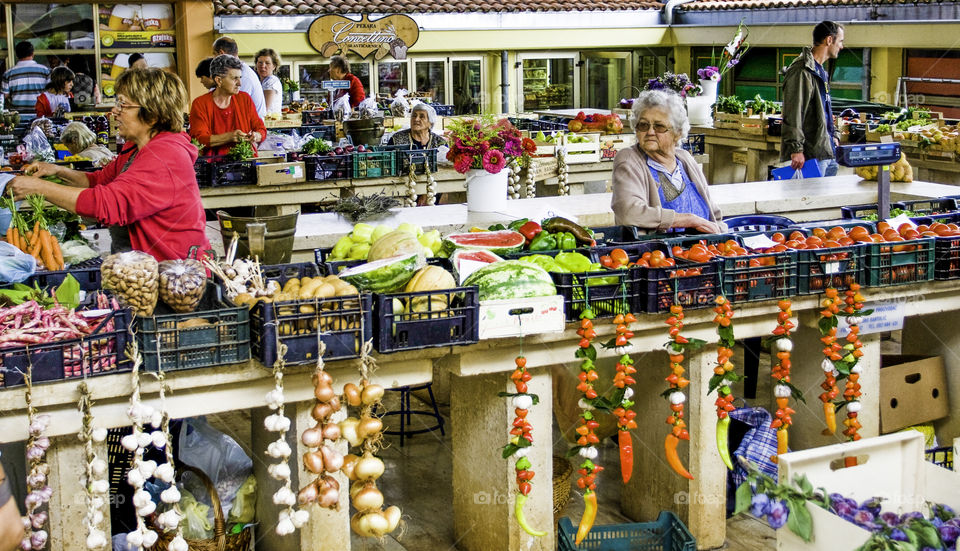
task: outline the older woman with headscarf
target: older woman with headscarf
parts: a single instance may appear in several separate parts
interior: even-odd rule
[[[266,136],[266,128],[256,109],[253,101],[247,93],[240,91],[240,87],[243,65],[238,58],[228,55],[219,55],[210,62],[210,75],[217,86],[212,91],[195,99],[190,110],[190,135],[204,146],[203,155],[224,155],[236,144],[247,141],[255,148]]]
[[[398,131],[392,135],[389,141],[389,145],[407,145],[412,149],[432,149],[447,144],[442,136],[431,131],[436,119],[436,111],[430,105],[423,103],[416,103],[410,111],[410,128]]]
[[[641,93],[633,104],[631,117],[637,140],[637,145],[620,150],[614,161],[612,207],[618,225],[631,225],[654,232],[663,233],[675,228],[690,228],[706,233],[717,233],[724,230],[720,209],[711,201],[708,185],[702,170],[690,154],[678,146],[686,137],[690,126],[682,100],[676,93],[659,90],[650,90]]]

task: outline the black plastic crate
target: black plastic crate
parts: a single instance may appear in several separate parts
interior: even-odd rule
[[[375,151],[359,153],[355,152],[352,155],[352,177],[356,179],[377,178],[389,177],[397,175],[397,157],[394,151]]]
[[[574,544],[577,528],[566,516],[560,519],[558,525],[558,551],[697,551],[696,541],[684,524],[675,514],[669,511],[662,511],[656,521],[644,523],[629,523],[594,526],[579,545]]]
[[[899,202],[904,205],[904,208],[920,216],[954,213],[957,211],[957,203],[955,199],[951,198],[940,198],[938,199],[910,200]]]
[[[935,242],[935,250],[934,254],[935,258],[934,275],[934,280],[948,280],[960,278],[960,236],[943,236],[933,238]]]
[[[608,226],[606,227],[599,227],[591,228],[594,233],[594,238],[598,245],[615,244],[625,244],[638,242],[640,239],[636,226]]]
[[[777,215],[745,215],[726,218],[722,221],[728,226],[728,230],[732,232],[765,232],[773,230],[783,230],[795,227],[796,223],[792,219]]]
[[[536,251],[522,250],[498,255],[505,259],[513,260],[532,255],[545,255],[555,257],[557,254],[567,252],[577,252],[584,255],[584,256],[591,257],[594,249],[590,247],[582,247],[575,249],[551,249]]]
[[[862,243],[848,246],[820,249],[797,250],[798,268],[798,281],[797,292],[802,295],[822,293],[826,288],[834,288],[840,291],[844,291],[850,288],[853,283],[862,283],[865,274],[863,256],[865,248]]]
[[[782,136],[782,130],[783,122],[781,117],[768,117],[767,120],[768,124],[768,128],[767,132],[769,136],[777,137]]]
[[[639,268],[633,267],[626,269],[608,270],[580,273],[568,273],[550,272],[559,295],[563,296],[565,316],[568,322],[578,322],[582,313],[589,308],[597,318],[605,318],[628,313],[634,310],[639,289]]]
[[[32,383],[36,383],[119,373],[130,370],[132,365],[125,355],[128,340],[131,315],[130,309],[122,308],[111,312],[101,320],[93,333],[85,337],[34,345],[27,347],[15,347],[0,349],[0,387],[10,387],[24,384],[24,374],[32,365]]]
[[[682,149],[686,150],[692,155],[703,155],[705,151],[705,134],[689,134],[682,145]]]
[[[376,349],[382,353],[446,346],[461,346],[479,342],[479,307],[478,288],[474,286],[434,291],[409,292],[376,295],[376,330],[374,334]],[[397,313],[394,308],[399,302],[406,310]],[[416,310],[410,311],[411,305]]]
[[[404,175],[409,174],[412,165],[416,174],[425,174],[428,168],[431,173],[436,173],[437,169],[437,162],[438,148],[414,150],[406,149],[399,149],[395,151],[398,165],[398,175]]]
[[[953,446],[944,446],[942,447],[936,447],[925,450],[925,460],[933,463],[949,470],[953,470]]]
[[[867,123],[852,123],[848,125],[849,131],[849,143],[859,144],[860,143],[866,143]]]
[[[899,242],[867,243],[865,251],[865,265],[866,275],[863,282],[869,286],[883,286],[898,285],[929,281],[934,280],[935,258],[934,238],[929,237],[919,239]]]
[[[311,110],[301,111],[301,124],[304,126],[319,125],[323,125],[325,120],[330,120],[334,119],[333,111],[329,109],[325,110]]]
[[[306,179],[314,181],[333,180],[346,180],[351,178],[352,166],[352,155],[347,154],[343,155],[307,155],[301,156],[301,160],[304,162]]]
[[[532,130],[545,131],[564,131],[568,130],[568,123],[564,121],[560,121],[540,119]]]
[[[257,181],[256,160],[250,160],[237,161],[229,160],[226,155],[200,156],[195,163],[196,176],[199,187],[218,187],[248,185],[255,185]]]
[[[253,353],[270,369],[277,359],[277,348],[281,343],[287,346],[285,361],[290,365],[316,362],[318,350],[318,340],[322,340],[326,346],[325,360],[347,359],[359,357],[364,342],[373,338],[372,294],[367,293],[358,295],[320,299],[309,299],[257,304],[250,312],[252,347]],[[282,285],[292,277],[316,277],[320,274],[318,266],[312,263],[267,266],[263,268],[264,278],[278,281]]]
[[[249,311],[246,306],[233,306],[223,301],[219,296],[219,290],[214,283],[209,282],[196,311],[187,313],[176,313],[160,300],[152,317],[137,317],[138,330],[137,336],[143,358],[144,370],[157,371],[161,368],[166,371],[200,368],[245,362],[250,359],[250,334]],[[204,320],[207,324],[185,327],[187,320]]]
[[[65,270],[51,271],[39,271],[25,281],[26,285],[32,286],[36,283],[41,288],[56,288],[65,280],[67,275],[72,275],[78,281],[81,291],[95,291],[101,289],[101,274],[100,267],[102,263],[102,258],[97,257],[69,267]]]
[[[862,219],[863,217],[873,215],[875,218],[878,214],[878,204],[865,204],[863,205],[844,206],[840,207],[842,219],[849,220]],[[896,208],[905,209],[904,203],[899,202],[890,202],[890,208],[892,209]]]

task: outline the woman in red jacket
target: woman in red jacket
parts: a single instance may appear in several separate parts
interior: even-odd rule
[[[190,135],[204,146],[203,155],[225,155],[236,143],[248,142],[255,148],[266,136],[266,128],[255,107],[252,98],[245,92],[239,92],[243,65],[240,60],[230,55],[219,55],[210,62],[210,75],[216,84],[216,89],[195,99],[190,110]]]
[[[125,140],[126,148],[111,162],[99,171],[86,173],[51,164],[37,163],[25,167],[26,176],[15,177],[8,185],[17,200],[34,193],[43,194],[48,201],[67,210],[111,226],[114,252],[129,249],[144,251],[161,260],[186,258],[191,246],[198,245],[202,251],[210,248],[205,231],[205,218],[194,170],[197,152],[183,128],[183,116],[187,95],[183,84],[175,74],[156,68],[126,70],[115,83],[116,101],[113,111],[117,119],[117,133]],[[58,176],[66,185],[57,184],[40,178],[50,175]],[[125,238],[129,243],[126,247],[122,243]]]
[[[47,85],[44,92],[37,97],[35,108],[38,117],[51,117],[56,114],[60,116],[64,113],[71,111],[70,103],[75,77],[74,71],[65,66],[60,66],[53,69],[50,75],[50,81]]]

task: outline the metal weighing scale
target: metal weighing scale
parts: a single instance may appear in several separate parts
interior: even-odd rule
[[[878,186],[878,219],[883,220],[890,217],[890,175],[889,166],[899,160],[901,156],[900,144],[896,142],[891,143],[854,144],[838,146],[836,150],[838,164],[848,167],[878,166],[877,182]]]

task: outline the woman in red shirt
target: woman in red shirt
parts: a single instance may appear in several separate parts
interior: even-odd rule
[[[210,75],[216,84],[214,90],[195,99],[192,105],[189,118],[191,136],[204,146],[203,155],[224,155],[236,144],[243,141],[250,142],[254,149],[266,137],[266,128],[256,109],[252,100],[248,94],[240,91],[242,61],[230,55],[219,55],[210,62]]]
[[[183,113],[187,97],[184,85],[175,74],[156,68],[126,70],[115,83],[116,101],[113,111],[117,120],[117,132],[128,145],[115,159],[99,171],[86,173],[47,163],[35,163],[24,168],[28,176],[15,177],[9,185],[17,200],[34,193],[43,194],[48,201],[69,211],[92,218],[112,227],[113,252],[129,249],[144,251],[161,260],[186,258],[192,245],[206,251],[210,247],[205,231],[205,218],[194,170],[197,152],[183,128]],[[58,176],[66,185],[57,184],[40,178],[50,175]],[[130,244],[123,247],[124,237]]]

